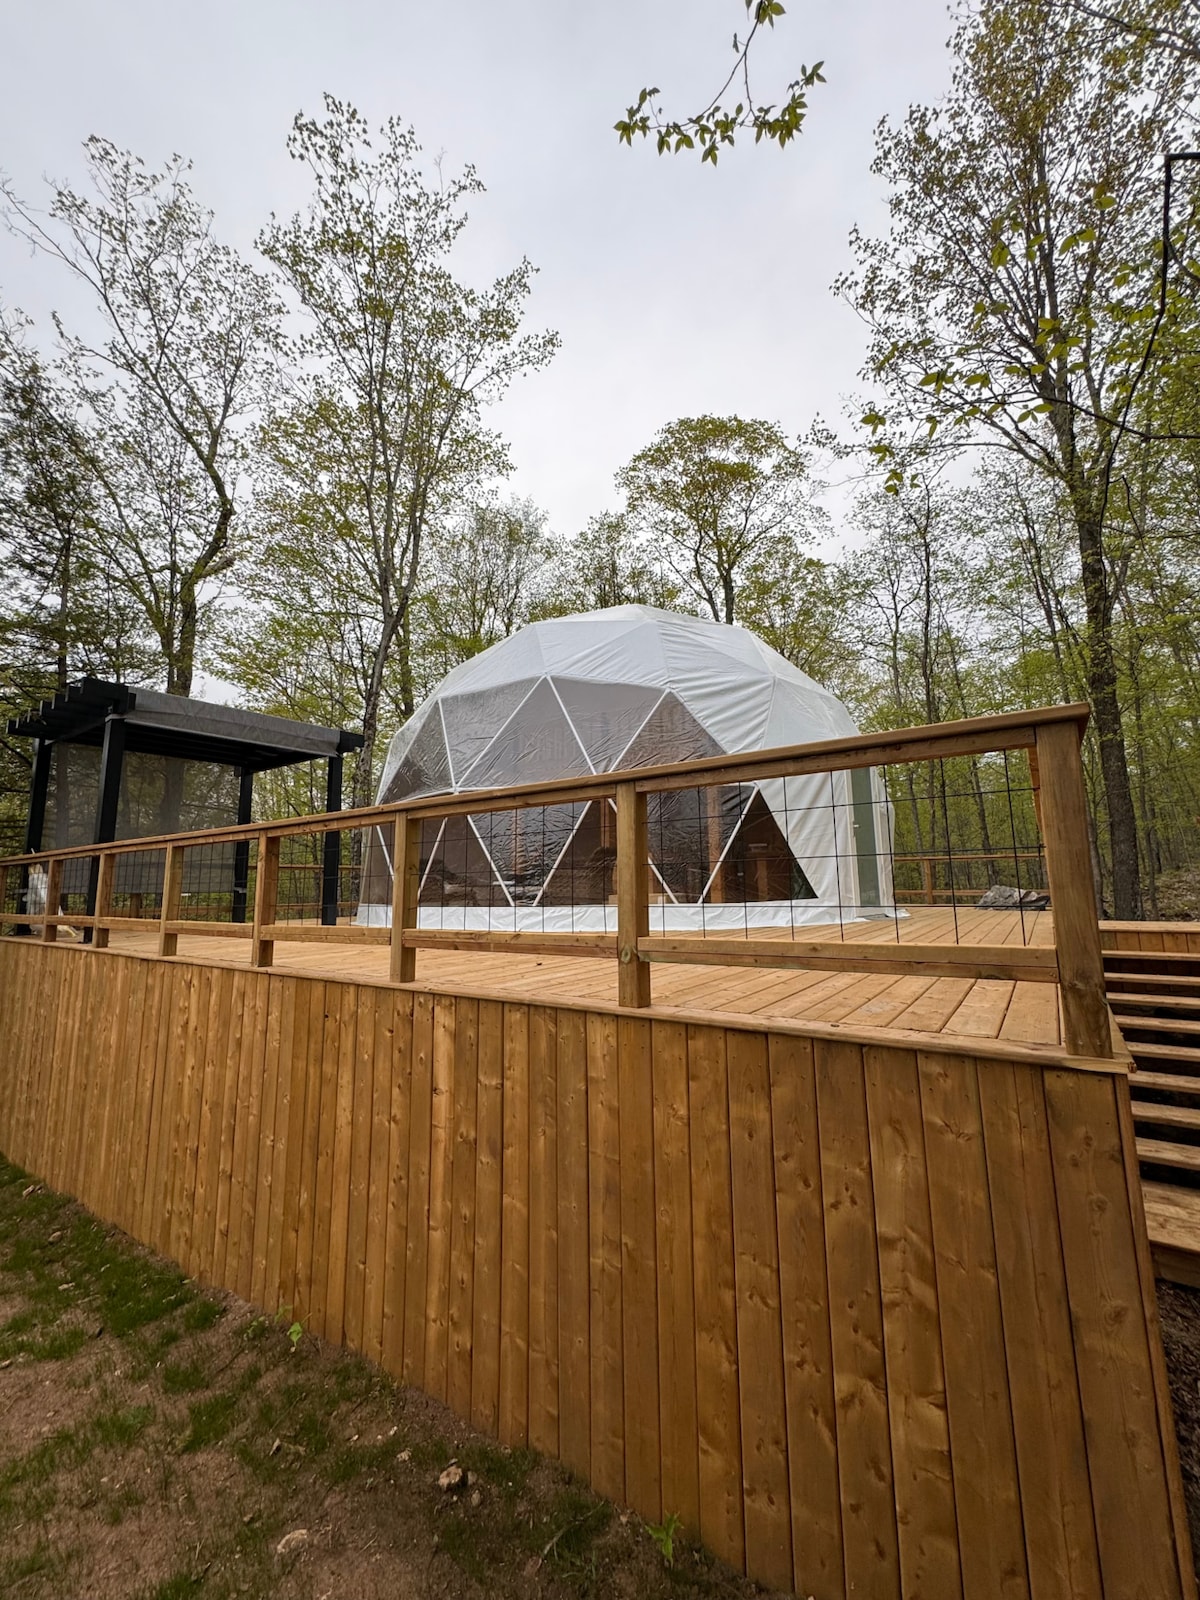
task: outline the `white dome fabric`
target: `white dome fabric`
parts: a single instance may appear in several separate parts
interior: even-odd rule
[[[449,673],[391,741],[377,801],[492,788],[829,739],[858,731],[847,711],[832,695],[744,629],[634,604],[530,624]],[[710,799],[651,796],[652,930],[820,923],[891,911],[890,818],[881,783],[874,773],[836,773],[709,790]],[[616,912],[605,876],[607,824],[594,803],[517,813],[480,814],[453,835],[435,829],[424,842],[419,917],[422,926],[564,930],[615,930]],[[359,922],[386,923],[390,916],[389,843],[377,829],[368,850]],[[459,868],[445,865],[454,850]]]

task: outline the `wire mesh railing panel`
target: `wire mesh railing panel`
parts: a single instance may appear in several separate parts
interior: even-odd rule
[[[285,924],[335,927],[353,921],[359,908],[363,866],[372,829],[348,828],[288,835],[281,839],[277,880],[275,922]]]
[[[166,859],[166,850],[161,848],[117,853],[114,858],[111,895],[108,911],[109,916],[137,919],[158,919],[161,915]]]
[[[177,920],[202,924],[241,922],[246,921],[249,896],[249,877],[252,840],[201,843],[184,849],[180,876]]]

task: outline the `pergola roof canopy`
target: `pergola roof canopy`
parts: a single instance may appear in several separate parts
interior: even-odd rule
[[[255,772],[315,759],[325,759],[361,748],[364,736],[347,730],[324,727],[85,676],[23,716],[8,720],[9,735],[56,742],[101,745],[106,719],[115,714],[125,723],[125,749],[129,751],[228,765]]]

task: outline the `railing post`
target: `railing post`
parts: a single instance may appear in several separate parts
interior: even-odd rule
[[[638,955],[638,940],[649,933],[648,897],[649,884],[646,795],[629,782],[616,785],[617,829],[616,883],[617,888],[618,1002],[621,1006],[642,1008],[651,1005],[651,971],[649,963]]]
[[[92,948],[100,949],[108,947],[110,930],[100,926],[101,919],[111,916],[116,855],[109,851],[101,854],[99,858],[91,936]]]
[[[399,813],[393,827],[393,871],[390,958],[390,976],[393,982],[415,982],[416,970],[416,949],[403,943],[403,931],[417,927],[418,917],[421,822],[406,813]]]
[[[258,836],[256,858],[256,876],[251,951],[251,966],[264,968],[271,967],[273,960],[274,939],[263,937],[262,928],[274,924],[277,915],[280,836],[263,833]]]
[[[160,914],[159,956],[174,956],[177,950],[178,934],[168,930],[168,923],[178,920],[181,905],[184,851],[181,845],[167,844]]]
[[[47,943],[56,941],[58,932],[57,924],[53,923],[50,918],[58,915],[58,905],[61,894],[62,858],[54,858],[48,863],[44,915],[41,931],[41,940]]]
[[[6,865],[0,864],[0,936],[4,934],[5,922],[4,916],[7,900],[7,892],[10,870]]]
[[[1082,730],[1078,723],[1049,723],[1037,728],[1037,764],[1041,799],[1040,814],[1053,916],[1064,1030],[1064,1046],[1073,1053],[1106,1059],[1113,1055],[1110,1015],[1107,1004],[1098,916],[1094,892],[1088,830],[1087,805],[1080,750]]]

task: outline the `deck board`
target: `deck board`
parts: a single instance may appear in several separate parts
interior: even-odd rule
[[[1032,1046],[1058,1046],[1061,1034],[1054,987],[1045,984],[881,974],[655,963],[653,971],[653,1003],[656,1011],[702,1011],[862,1027],[885,1027],[911,1033],[1004,1039]],[[618,965],[610,960],[470,951],[420,950],[416,961],[419,983],[516,999],[552,1000],[559,1003],[616,1002]],[[913,908],[901,921],[864,921],[797,928],[795,937],[893,944],[929,943],[1046,946],[1054,943],[1051,914],[1003,912]],[[388,949],[382,946],[278,940],[274,947],[275,970],[364,983],[388,982]],[[205,934],[200,923],[196,932],[179,935],[179,958],[239,968],[249,962],[250,942]],[[158,953],[154,932],[112,930],[110,949],[147,957]],[[755,939],[792,937],[787,928],[749,930]]]

